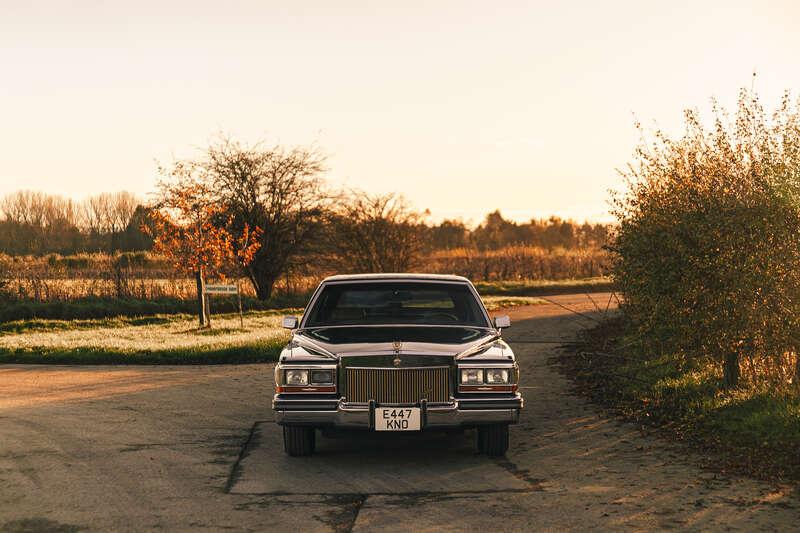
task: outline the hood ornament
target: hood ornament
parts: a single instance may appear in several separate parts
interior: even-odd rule
[[[400,341],[393,341],[392,345],[395,354],[399,354],[402,348],[403,343]],[[402,362],[401,358],[398,356],[394,358],[392,362],[395,368],[399,368]]]

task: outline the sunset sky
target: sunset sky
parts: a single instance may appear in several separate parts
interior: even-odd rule
[[[753,70],[758,73],[754,86],[771,107],[785,88],[800,92],[800,3],[791,1],[647,2],[464,2],[353,2],[345,1],[239,2],[234,1],[44,2],[0,0],[0,195],[22,188],[79,197],[105,191],[130,190],[143,196],[154,188],[156,162],[191,156],[217,132],[225,132],[241,140],[294,145],[315,143],[329,155],[330,181],[375,192],[401,191],[418,208],[431,210],[434,219],[457,217],[477,222],[487,211],[498,208],[517,221],[552,214],[581,219],[604,219],[609,189],[621,185],[615,170],[629,160],[637,138],[633,118],[679,133],[682,108],[693,105],[706,110],[711,95],[730,106],[740,86],[750,86]]]

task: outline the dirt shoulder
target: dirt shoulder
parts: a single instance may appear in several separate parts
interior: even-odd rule
[[[593,325],[591,318],[584,318],[553,304],[533,310],[512,310],[511,314],[516,320],[507,338],[520,356],[526,397],[526,407],[522,423],[516,427],[510,461],[529,470],[532,476],[541,478],[544,491],[561,493],[557,505],[565,512],[561,522],[549,522],[551,526],[604,527],[719,529],[786,529],[800,517],[797,487],[767,484],[743,477],[727,476],[702,468],[703,456],[694,455],[604,411],[576,392],[572,382],[562,374],[554,357],[564,352],[555,344],[524,343],[553,336],[574,341],[579,330]],[[597,317],[597,307],[604,309],[607,301],[603,296],[571,295],[553,301],[591,317]]]
[[[796,390],[762,382],[744,381],[737,389],[727,389],[723,383],[722,369],[707,360],[695,359],[669,353],[648,357],[647,351],[637,347],[626,327],[625,317],[617,315],[582,334],[584,341],[573,350],[564,351],[558,358],[563,371],[574,385],[574,390],[630,422],[654,429],[658,434],[692,450],[701,450],[710,467],[722,472],[733,472],[773,482],[798,483],[800,476],[800,400]]]

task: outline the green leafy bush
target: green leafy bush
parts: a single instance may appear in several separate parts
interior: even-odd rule
[[[742,368],[754,379],[776,378],[787,384],[800,376],[796,361],[800,324],[800,102],[793,103],[787,94],[774,114],[767,116],[754,93],[743,89],[732,120],[714,103],[714,120],[710,127],[705,126],[696,111],[686,111],[684,136],[674,139],[659,131],[637,148],[635,160],[624,173],[629,188],[613,200],[619,224],[613,243],[612,276],[624,294],[626,312],[648,354],[680,353],[689,358],[709,358],[723,367],[726,386],[737,386]]]

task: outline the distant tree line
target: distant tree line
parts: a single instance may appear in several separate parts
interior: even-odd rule
[[[34,191],[18,191],[0,199],[0,251],[9,255],[43,255],[54,253],[65,255],[90,252],[150,251],[154,240],[141,228],[150,224],[150,208],[129,192],[104,193],[78,201]],[[547,249],[562,248],[568,250],[601,248],[606,242],[610,226],[602,223],[577,222],[556,217],[520,223],[505,219],[499,210],[492,212],[475,228],[460,220],[447,219],[437,224],[425,222],[422,214],[415,211],[399,196],[394,194],[374,195],[351,191],[346,194],[347,202],[339,203],[337,224],[334,217],[328,220],[339,231],[348,232],[342,221],[372,217],[377,225],[390,223],[397,224],[396,216],[400,215],[407,228],[412,228],[416,239],[423,241],[430,251],[469,248],[480,250],[496,250],[511,246],[533,246]]]
[[[152,241],[140,228],[148,221],[148,210],[135,195],[127,192],[103,193],[79,201],[34,191],[19,191],[0,198],[0,251],[10,255],[42,255],[52,253],[67,255],[82,252],[106,252],[146,250],[152,246]]]
[[[606,244],[610,225],[599,223],[579,223],[553,216],[547,219],[533,219],[525,223],[518,223],[503,218],[500,211],[496,210],[486,216],[483,222],[474,229],[470,229],[462,220],[445,220],[439,224],[428,227],[430,241],[434,249],[475,248],[479,250],[495,250],[511,246],[531,246],[552,249],[556,248],[573,249],[599,248]]]

